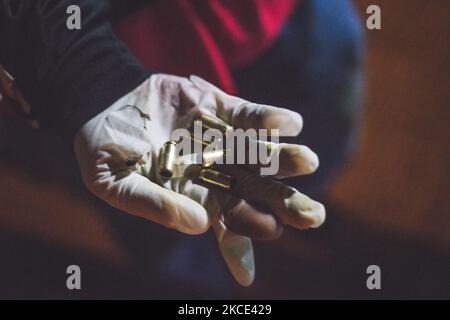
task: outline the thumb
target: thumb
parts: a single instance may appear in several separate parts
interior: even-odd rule
[[[112,206],[133,215],[147,219],[162,225],[166,227],[175,229],[183,233],[194,235],[203,233],[207,231],[209,227],[209,219],[206,211],[201,205],[185,196],[162,187],[152,182],[144,176],[134,172],[122,177],[105,172],[98,175],[96,180],[89,189],[95,194]]]

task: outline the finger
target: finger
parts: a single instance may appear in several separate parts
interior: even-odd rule
[[[258,240],[273,240],[279,238],[283,231],[283,227],[281,223],[279,223],[273,214],[261,211],[249,204],[244,199],[238,199],[234,205],[224,213],[224,223],[230,230],[238,234],[250,237],[250,238]]]
[[[229,269],[233,276],[240,285],[246,287],[253,283],[255,275],[255,269],[253,249],[251,240],[247,237],[238,235],[227,229],[227,228],[222,221],[218,220],[213,226],[221,253]]]
[[[204,186],[192,182],[195,178],[190,176],[198,176],[198,168],[195,166],[190,166],[186,173],[186,178],[178,178],[170,185],[176,190],[185,194],[199,202],[205,205],[210,215],[210,220],[216,236],[221,253],[231,273],[238,283],[243,286],[248,286],[253,282],[255,271],[253,250],[250,238],[236,234],[227,228],[222,219],[223,203],[225,203],[233,196],[223,193],[218,190],[207,188]]]
[[[297,136],[301,131],[303,124],[303,120],[300,114],[287,109],[266,105],[249,102],[238,97],[231,96],[204,80],[196,76],[191,76],[190,79],[196,86],[204,90],[214,93],[217,107],[217,115],[225,121],[229,123],[236,128],[249,129],[267,129],[269,134],[274,135],[278,133],[281,136]]]
[[[233,182],[232,191],[235,196],[240,197],[251,203],[255,203],[277,215],[282,224],[286,224],[298,229],[315,228],[319,227],[325,221],[325,209],[323,205],[318,202],[311,199],[297,190],[281,182],[254,174],[240,167],[234,166],[228,166],[220,165],[217,169],[233,177]]]
[[[1,65],[0,66],[0,84],[2,87],[6,95],[11,99],[15,100],[16,92],[14,81],[13,79]]]
[[[269,175],[277,177],[290,177],[310,174],[316,171],[319,165],[319,158],[311,149],[306,146],[302,145],[282,143],[276,143],[267,141],[255,140],[250,140],[247,150],[241,153],[237,152],[237,156],[245,153],[245,168],[261,175]],[[234,163],[240,163],[243,161]]]
[[[0,86],[4,92],[4,93],[9,99],[13,100],[18,107],[17,110],[21,116],[29,117],[31,113],[31,107],[24,97],[22,93],[16,85],[14,80],[8,72],[0,65]],[[37,121],[31,121],[32,127],[37,128]]]
[[[114,207],[136,216],[150,220],[166,227],[175,229],[186,234],[200,234],[207,231],[210,224],[206,210],[199,204],[185,196],[166,189],[152,182],[142,175],[135,173],[128,174],[123,177],[117,174],[113,175],[106,171],[99,174],[91,189],[92,192]]]
[[[215,221],[219,219],[223,216],[225,225],[232,231],[241,235],[260,240],[272,240],[278,238],[282,233],[283,228],[281,224],[272,213],[260,210],[254,206],[249,204],[244,200],[235,197],[219,189],[211,188],[211,185],[206,185],[198,179],[201,168],[197,166],[192,166],[184,172],[185,179],[174,179],[170,186],[172,190],[179,192],[200,203],[204,204],[209,214],[210,221]],[[211,201],[206,201],[205,196],[208,192]],[[195,181],[195,183],[190,182]]]
[[[205,148],[201,154],[196,154],[189,158],[185,157],[181,159],[195,158],[195,163],[202,164],[209,166],[214,163],[219,164],[225,163],[228,164],[236,164],[241,165],[251,171],[264,176],[289,177],[311,174],[317,170],[319,166],[319,159],[316,153],[306,146],[302,145],[282,143],[281,144],[267,141],[257,140],[251,138],[230,148],[225,145],[221,147],[210,145]]]

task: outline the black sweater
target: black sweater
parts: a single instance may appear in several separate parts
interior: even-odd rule
[[[143,82],[150,74],[113,33],[111,25],[113,4],[108,0],[0,0],[0,63],[12,74],[25,96],[32,106],[32,117],[40,122],[42,127],[67,139],[71,140],[78,129],[87,121]],[[69,30],[65,24],[70,15],[66,12],[68,7],[74,4],[81,8],[81,30]]]

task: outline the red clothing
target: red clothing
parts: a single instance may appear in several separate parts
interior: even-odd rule
[[[299,0],[165,0],[153,2],[141,10],[124,18],[115,25],[115,31],[119,38],[124,41],[145,66],[154,70],[181,75],[197,74],[218,85],[230,93],[234,93],[235,89],[230,73],[230,69],[247,63],[256,57],[275,40],[281,28]]]

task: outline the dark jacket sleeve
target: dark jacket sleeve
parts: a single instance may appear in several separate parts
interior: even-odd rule
[[[67,139],[72,139],[77,130],[86,122],[144,81],[150,74],[121,42],[114,36],[111,25],[111,1],[103,0],[0,0],[0,62],[15,78],[17,83],[32,106],[32,117],[40,122],[42,127]],[[66,23],[68,17],[67,8],[74,4],[81,8],[81,30],[68,30]]]

